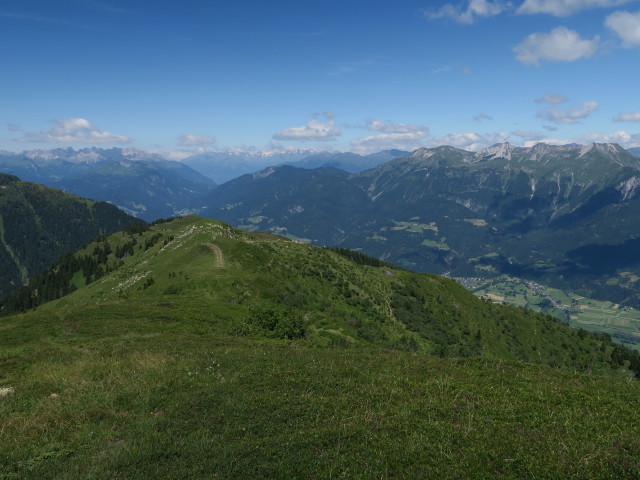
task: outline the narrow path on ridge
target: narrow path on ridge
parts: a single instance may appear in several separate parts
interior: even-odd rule
[[[209,248],[214,252],[215,256],[215,263],[214,267],[217,268],[224,268],[225,266],[224,255],[221,248],[219,246],[212,243],[204,243],[203,245],[207,246]]]

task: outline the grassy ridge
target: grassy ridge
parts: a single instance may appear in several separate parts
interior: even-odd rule
[[[640,468],[639,383],[633,381],[619,350],[605,337],[570,329],[551,317],[481,301],[453,281],[430,275],[356,263],[340,254],[264,234],[241,232],[219,222],[187,217],[135,232],[115,234],[77,253],[104,257],[104,275],[83,286],[84,275],[72,275],[80,287],[74,293],[24,314],[6,317],[0,320],[0,387],[15,389],[12,395],[0,398],[0,479],[31,478],[513,478],[634,478]],[[263,331],[246,329],[257,307],[274,309],[302,322],[305,338],[292,340],[266,339]],[[613,373],[607,377],[584,372]]]
[[[55,310],[68,305],[90,311],[86,315],[101,315],[96,310],[125,299],[139,299],[155,305],[146,312],[159,318],[169,314],[181,318],[191,315],[228,318],[218,329],[218,333],[251,333],[249,321],[251,308],[277,307],[284,317],[305,325],[305,338],[315,344],[349,346],[366,343],[404,351],[432,353],[444,357],[481,356],[538,363],[601,372],[630,363],[635,371],[640,367],[640,356],[614,345],[608,337],[570,329],[551,316],[539,315],[522,309],[499,306],[478,299],[453,281],[429,274],[417,274],[388,266],[369,266],[363,257],[356,263],[342,253],[289,241],[270,235],[236,230],[223,223],[190,216],[144,229],[131,230],[104,238],[76,254],[84,260],[77,265],[88,265],[91,258],[102,263],[90,269],[107,273],[95,279],[83,271],[87,286],[47,307]],[[40,296],[44,289],[38,284],[18,293],[28,299]]]

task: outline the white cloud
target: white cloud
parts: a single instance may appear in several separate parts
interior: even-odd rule
[[[22,131],[21,125],[8,123],[7,126],[8,131],[13,132],[17,132]]]
[[[430,19],[445,18],[451,18],[460,23],[470,24],[474,23],[477,18],[490,17],[498,15],[504,11],[511,8],[511,3],[498,0],[493,1],[483,0],[469,0],[465,10],[463,5],[446,4],[437,11],[425,11],[425,16]]]
[[[181,134],[178,138],[178,144],[181,146],[192,146],[201,147],[212,146],[216,144],[215,138],[208,136],[201,136],[190,134]]]
[[[563,145],[573,143],[577,143],[570,140],[556,139],[552,139],[544,138],[542,139],[537,139],[527,140],[523,142],[521,146],[527,148],[532,147],[540,143],[552,145]]]
[[[586,39],[582,39],[578,33],[562,26],[554,29],[549,33],[535,33],[531,34],[524,39],[522,43],[512,49],[516,54],[516,59],[526,65],[535,66],[539,65],[540,60],[545,60],[559,62],[571,62],[583,58],[589,58],[596,52],[599,41],[599,35],[590,40]]]
[[[326,122],[314,119],[310,120],[307,124],[297,127],[293,127],[285,129],[273,135],[272,138],[276,140],[287,141],[287,140],[308,141],[335,141],[336,137],[341,135],[341,131],[335,124],[333,120],[334,114],[331,112],[324,112],[323,114],[327,120]]]
[[[632,13],[623,11],[619,11],[613,13],[606,18],[605,25],[616,33],[627,47],[640,46],[640,12]]]
[[[546,119],[556,124],[577,124],[581,120],[586,118],[598,108],[599,106],[598,102],[594,101],[587,101],[578,106],[573,107],[566,110],[562,110],[554,106],[538,113],[538,118]]]
[[[497,132],[485,134],[481,134],[469,132],[456,132],[444,136],[431,139],[428,143],[429,145],[434,147],[443,145],[447,145],[466,150],[473,151],[488,147],[497,143],[502,143],[508,141],[509,134],[505,132]]]
[[[184,160],[184,159],[194,155],[194,152],[190,151],[171,151],[169,152],[162,152],[162,155],[166,157],[168,159],[178,161]]]
[[[83,118],[72,118],[64,120],[51,120],[55,127],[46,132],[29,132],[17,141],[23,142],[66,143],[99,144],[124,144],[129,143],[133,140],[125,136],[113,134],[109,132],[104,131],[93,125],[87,120]]]
[[[559,17],[564,16],[568,16],[581,11],[590,9],[599,8],[616,7],[628,3],[632,0],[525,0],[523,4],[517,9],[517,14],[535,14],[544,13]]]
[[[619,131],[609,134],[598,132],[593,132],[574,138],[574,142],[577,143],[586,144],[594,142],[599,143],[618,143],[624,148],[631,148],[640,147],[640,133],[632,134],[622,131]]]
[[[543,139],[546,136],[538,132],[520,131],[513,131],[512,134],[513,135],[520,137],[526,140],[534,141],[538,141]]]
[[[617,116],[612,120],[615,122],[640,122],[640,110],[633,112],[628,112],[622,113]]]
[[[387,149],[399,149],[412,150],[421,146],[421,141],[428,135],[424,133],[416,132],[414,133],[398,133],[394,134],[388,133],[363,137],[349,141],[352,147],[354,152],[363,154],[376,152]]]
[[[493,117],[482,112],[479,113],[479,114],[473,117],[473,120],[476,121],[480,122],[483,120],[493,120]]]
[[[550,125],[544,125],[541,127],[549,131],[557,131],[558,129],[558,127]]]
[[[431,73],[435,75],[442,73],[448,72],[452,70],[452,67],[447,65],[440,67],[433,70],[432,71]]]
[[[400,149],[411,150],[422,146],[421,141],[425,138],[429,136],[429,128],[421,125],[414,125],[391,122],[387,123],[379,120],[372,119],[367,121],[365,128],[370,131],[375,132],[383,132],[378,134],[354,139],[350,143],[356,153],[370,153],[379,151],[385,149]]]
[[[429,133],[429,128],[421,125],[414,125],[392,122],[388,123],[378,120],[372,119],[367,121],[366,129],[370,131],[375,131],[395,134],[418,133],[424,134],[426,137]]]
[[[543,103],[558,104],[566,102],[569,98],[553,93],[549,93],[542,97],[534,100],[537,103]]]

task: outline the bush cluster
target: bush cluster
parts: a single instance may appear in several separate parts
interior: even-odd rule
[[[261,336],[269,338],[288,339],[296,339],[305,337],[305,329],[303,320],[299,315],[289,310],[276,306],[254,306],[250,308],[249,313],[246,319],[237,325],[233,327],[231,333],[240,336]]]

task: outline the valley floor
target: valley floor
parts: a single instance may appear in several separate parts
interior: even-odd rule
[[[586,329],[591,331],[607,333],[616,341],[631,348],[640,349],[640,311],[631,307],[622,306],[613,302],[587,298],[570,291],[565,291],[545,286],[532,281],[506,276],[501,276],[493,279],[471,278],[456,278],[458,282],[479,296],[487,298],[495,302],[524,307],[553,315],[565,321],[573,327]]]

